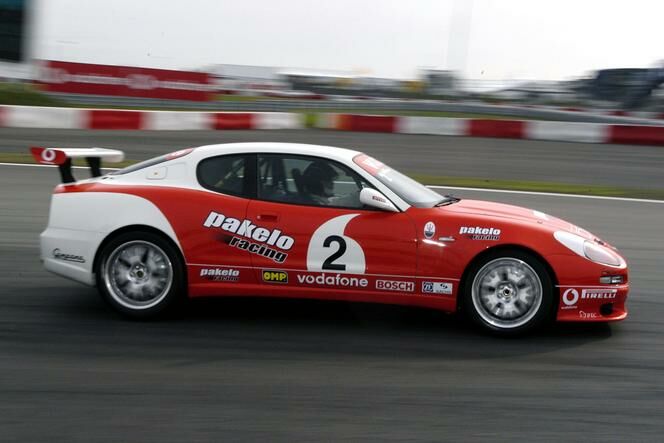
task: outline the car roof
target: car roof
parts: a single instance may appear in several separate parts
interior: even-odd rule
[[[212,156],[227,154],[244,153],[283,153],[301,155],[321,156],[346,163],[351,162],[353,158],[362,152],[343,148],[320,145],[293,143],[259,142],[250,142],[248,143],[231,143],[208,145],[199,147],[194,150],[195,156],[201,158],[206,158]]]

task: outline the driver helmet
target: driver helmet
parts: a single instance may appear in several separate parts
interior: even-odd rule
[[[303,186],[306,192],[312,195],[324,197],[331,197],[334,185],[334,181],[338,176],[337,172],[326,162],[318,161],[314,161],[306,168],[302,176]]]

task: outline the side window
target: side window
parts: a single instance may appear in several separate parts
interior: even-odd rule
[[[363,206],[359,199],[360,190],[370,185],[357,174],[342,164],[322,158],[292,155],[272,154],[258,154],[258,198],[264,200],[318,206],[327,206],[349,208],[362,208]]]
[[[247,182],[246,178],[247,170],[247,165],[252,157],[245,155],[227,155],[204,159],[197,165],[197,177],[200,184],[204,187],[213,191],[221,193],[239,196],[250,196],[250,191],[247,187]]]

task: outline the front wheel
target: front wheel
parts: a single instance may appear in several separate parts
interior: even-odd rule
[[[553,282],[546,268],[539,259],[523,251],[515,250],[511,251],[498,251],[487,256],[473,264],[464,282],[463,306],[473,321],[487,331],[500,335],[517,335],[536,328],[546,322],[550,316],[553,299]]]
[[[177,250],[169,243],[156,234],[145,232],[133,232],[119,235],[106,244],[102,250],[97,271],[97,285],[104,299],[119,312],[133,318],[152,318],[171,310],[184,298],[184,267]]]

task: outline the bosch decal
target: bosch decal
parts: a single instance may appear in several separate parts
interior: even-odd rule
[[[413,292],[415,288],[415,283],[407,281],[387,280],[376,280],[375,285],[377,290],[382,290],[404,292]]]
[[[214,281],[220,281],[235,282],[239,281],[240,271],[236,269],[228,268],[205,268],[200,270],[200,277]]]
[[[429,294],[444,294],[448,295],[452,294],[453,290],[453,284],[444,282],[428,282],[424,281],[426,282],[422,282],[422,292]]]
[[[288,274],[286,271],[274,270],[261,270],[261,274],[263,282],[270,283],[277,283],[288,284]]]
[[[479,240],[498,241],[500,238],[501,230],[494,228],[478,227],[480,226],[472,227],[461,226],[458,234],[466,235],[472,240]]]
[[[83,256],[79,255],[70,254],[61,252],[62,251],[58,248],[57,248],[52,251],[52,254],[55,259],[73,262],[81,263],[85,263],[85,260]]]
[[[219,228],[225,231],[236,235],[229,241],[229,246],[244,250],[254,254],[263,256],[272,260],[278,263],[283,263],[289,255],[268,246],[272,246],[284,250],[290,250],[296,241],[290,236],[282,235],[281,231],[277,229],[272,230],[257,226],[247,219],[241,220],[231,217],[227,217],[223,214],[211,211],[203,224],[206,228]],[[256,243],[249,241],[253,239]]]

